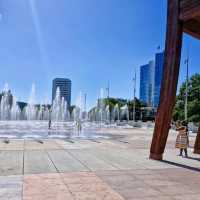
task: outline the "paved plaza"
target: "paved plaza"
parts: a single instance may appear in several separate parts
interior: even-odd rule
[[[189,158],[177,156],[179,152],[174,148],[176,135],[176,131],[170,131],[170,133],[163,162],[148,159],[153,128],[134,128],[130,129],[120,128],[105,128],[100,130],[101,134],[111,134],[119,137],[92,139],[46,139],[42,140],[24,139],[12,139],[8,142],[0,140],[0,200],[94,200],[152,200],[156,199],[163,200],[195,200],[200,199],[199,180],[200,182],[200,156],[192,153],[192,148],[189,148]],[[190,136],[190,146],[192,147],[194,142],[195,136]]]

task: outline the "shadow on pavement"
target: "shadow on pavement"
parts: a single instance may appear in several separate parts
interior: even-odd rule
[[[163,161],[159,161],[161,162],[169,164],[175,166],[187,169],[195,171],[200,172],[200,168],[189,166],[184,164],[176,163],[171,161],[165,160],[161,160]],[[200,160],[196,158],[188,157],[188,159],[194,159],[200,161]]]

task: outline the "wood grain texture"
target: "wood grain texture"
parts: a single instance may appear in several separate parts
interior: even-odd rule
[[[198,39],[200,39],[200,1],[198,0],[181,0],[180,3],[180,17],[179,17],[182,22],[183,20],[184,27],[183,31],[188,34]]]

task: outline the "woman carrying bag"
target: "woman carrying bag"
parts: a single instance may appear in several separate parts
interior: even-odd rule
[[[175,129],[179,132],[176,139],[176,148],[179,148],[180,149],[180,153],[179,156],[183,156],[183,150],[185,154],[185,157],[188,157],[187,150],[188,145],[189,143],[188,132],[187,123],[184,121],[179,125],[180,126]]]

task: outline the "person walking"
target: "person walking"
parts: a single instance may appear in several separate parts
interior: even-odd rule
[[[49,113],[49,115],[48,128],[50,131],[52,122],[51,120],[51,116],[52,110],[50,108]]]
[[[78,134],[79,136],[82,131],[82,126],[81,121],[82,120],[78,119],[76,124],[78,132]]]
[[[180,153],[179,156],[183,156],[183,150],[185,154],[185,157],[188,157],[187,148],[189,143],[188,134],[187,122],[183,121],[184,122],[179,123],[176,129],[176,131],[178,131],[179,132],[176,139],[176,143],[175,147],[180,149]]]

